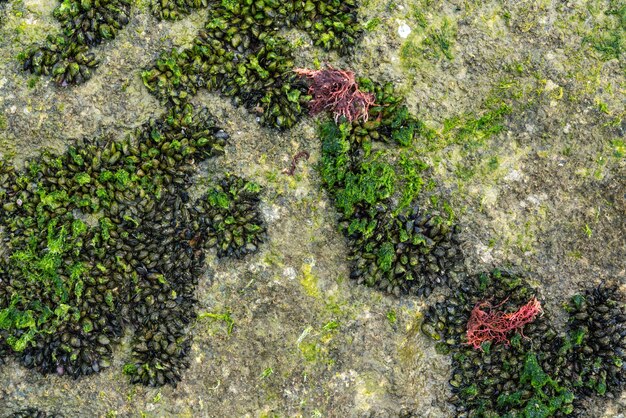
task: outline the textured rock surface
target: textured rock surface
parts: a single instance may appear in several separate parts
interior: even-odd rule
[[[476,272],[502,266],[526,275],[539,285],[543,298],[555,308],[579,289],[605,281],[626,282],[626,58],[623,53],[626,33],[615,16],[604,13],[618,6],[618,1],[388,1],[370,0],[363,3],[362,18],[370,28],[354,58],[343,61],[309,46],[308,40],[295,32],[288,35],[301,50],[296,65],[309,68],[315,59],[382,81],[392,81],[406,96],[412,112],[434,131],[434,138],[418,145],[432,168],[433,192],[449,201],[462,228],[467,271]],[[192,102],[208,106],[231,137],[226,154],[209,163],[260,183],[265,189],[263,208],[269,239],[258,254],[236,261],[218,262],[213,256],[198,289],[198,312],[231,313],[235,325],[229,335],[226,323],[206,317],[195,325],[190,368],[177,388],[151,389],[129,385],[120,370],[130,354],[127,344],[118,348],[113,366],[101,374],[73,381],[54,376],[43,377],[10,361],[0,368],[0,416],[30,406],[71,416],[372,416],[452,416],[447,404],[449,363],[419,331],[424,300],[409,296],[398,299],[357,285],[348,279],[347,246],[336,226],[336,215],[314,168],[320,153],[315,133],[316,121],[307,119],[285,134],[259,128],[251,115],[216,96],[203,91]],[[88,83],[67,90],[21,72],[16,57],[24,47],[57,29],[51,14],[54,2],[35,0],[13,1],[3,6],[0,33],[0,155],[21,161],[43,149],[63,150],[72,138],[99,135],[119,136],[164,111],[144,87],[139,76],[161,50],[187,45],[205,19],[202,11],[175,23],[159,22],[150,15],[146,1],[135,1],[129,25],[114,40],[95,48],[104,62]],[[586,417],[626,414],[626,398],[590,405]],[[294,153],[306,149],[312,157],[300,162],[294,178],[281,174]],[[604,46],[615,36],[623,46],[614,53]],[[202,186],[208,179],[199,175],[197,182]],[[430,301],[444,296],[435,292]]]

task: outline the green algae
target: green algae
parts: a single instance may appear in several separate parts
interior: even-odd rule
[[[235,322],[232,317],[230,310],[227,309],[226,311],[221,313],[207,312],[198,312],[198,320],[209,319],[225,322],[224,323],[226,326],[226,331],[227,335],[231,334],[235,325]]]
[[[422,175],[430,167],[416,154],[413,144],[420,143],[423,124],[409,113],[401,98],[395,95],[392,84],[381,85],[362,78],[359,83],[363,90],[375,92],[377,104],[370,110],[372,121],[357,121],[323,122],[318,129],[323,154],[318,169],[325,186],[331,194],[335,206],[341,217],[340,227],[350,240],[353,264],[351,276],[371,287],[377,286],[398,295],[401,291],[430,292],[435,284],[426,278],[430,273],[454,268],[458,253],[451,243],[456,230],[451,218],[446,220],[436,211],[432,215],[420,212],[420,205],[426,200],[420,197],[424,182]],[[451,216],[454,212],[446,205],[446,212]],[[440,243],[446,250],[434,249]],[[439,283],[443,280],[439,276],[432,280]],[[425,254],[424,258],[418,260],[416,254]],[[379,147],[377,143],[384,143],[386,147]]]
[[[534,394],[530,399],[524,402],[522,400],[522,391],[518,391],[511,394],[504,395],[500,395],[497,400],[498,406],[506,408],[510,406],[523,407],[521,414],[524,418],[546,418],[554,415],[558,413],[562,413],[567,415],[572,413],[574,408],[572,404],[575,395],[569,390],[561,386],[548,375],[547,375],[539,364],[535,353],[529,352],[526,356],[524,364],[523,371],[520,376],[520,384],[532,387]],[[509,414],[504,416],[517,416]]]
[[[583,44],[588,44],[599,53],[603,60],[617,59],[624,62],[624,55],[626,52],[626,3],[620,0],[613,0],[609,2],[607,9],[603,12],[605,19],[597,19],[600,21],[593,26],[595,26],[591,34],[583,37]]]

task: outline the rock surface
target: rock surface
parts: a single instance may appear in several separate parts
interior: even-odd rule
[[[473,273],[503,266],[531,278],[540,286],[548,307],[555,311],[566,298],[593,284],[616,281],[626,288],[626,57],[626,31],[608,11],[617,1],[519,2],[440,0],[390,1],[364,0],[360,16],[369,28],[355,56],[342,60],[311,47],[305,37],[295,32],[288,35],[300,47],[297,66],[310,67],[316,59],[382,81],[392,81],[406,97],[412,112],[436,133],[436,138],[418,145],[432,168],[433,192],[449,201],[462,228],[467,270]],[[119,346],[113,367],[95,376],[72,381],[57,376],[42,376],[10,362],[0,368],[0,417],[29,405],[72,416],[182,416],[197,417],[264,416],[361,417],[454,416],[447,402],[449,359],[435,353],[434,345],[418,332],[425,299],[384,295],[349,281],[345,239],[337,232],[336,215],[314,168],[320,153],[315,120],[309,118],[285,133],[259,128],[253,117],[216,95],[204,92],[194,98],[194,104],[207,106],[231,137],[225,156],[211,160],[212,172],[229,171],[260,183],[267,190],[262,208],[270,237],[259,253],[239,261],[222,262],[212,257],[198,289],[198,312],[230,313],[235,323],[231,334],[220,320],[202,319],[195,325],[190,367],[179,386],[154,389],[129,385],[120,370],[129,354],[126,345]],[[45,78],[35,78],[20,71],[16,56],[29,44],[43,39],[57,25],[51,14],[55,2],[36,0],[14,0],[1,7],[0,37],[0,156],[22,161],[43,149],[63,150],[72,138],[105,135],[118,137],[164,110],[143,86],[139,73],[164,49],[188,44],[204,21],[203,11],[175,23],[157,21],[149,12],[146,1],[135,1],[131,21],[115,40],[96,48],[104,63],[89,82],[77,87],[59,88]],[[626,413],[626,398],[590,404],[585,417],[616,416]],[[310,159],[301,161],[293,178],[280,173],[301,149],[310,152]],[[601,46],[614,35],[622,45],[614,54]],[[198,185],[207,184],[207,176],[198,176]],[[428,299],[434,301],[446,292],[437,292]]]

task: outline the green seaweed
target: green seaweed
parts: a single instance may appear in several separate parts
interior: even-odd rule
[[[573,404],[574,396],[573,392],[561,386],[549,376],[544,371],[538,362],[536,353],[528,352],[525,359],[523,370],[520,376],[520,383],[522,387],[530,385],[532,389],[533,395],[530,399],[524,399],[522,394],[525,389],[521,389],[511,394],[503,394],[498,397],[497,403],[500,408],[504,408],[512,406],[516,407],[521,410],[520,415],[526,418],[545,418],[553,416],[558,412],[565,414],[570,414],[573,410]],[[517,414],[505,414],[504,416],[511,417],[518,416]]]

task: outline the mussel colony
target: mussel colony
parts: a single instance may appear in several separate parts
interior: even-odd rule
[[[63,418],[63,416],[58,414],[52,413],[47,413],[43,411],[36,408],[24,408],[9,415],[5,418]]]
[[[210,5],[208,0],[152,0],[150,7],[153,14],[159,18],[172,21],[184,18],[192,12],[202,8],[206,8]]]
[[[0,339],[4,355],[15,355],[24,366],[46,373],[72,376],[89,375],[109,366],[112,349],[128,324],[135,330],[132,357],[124,369],[132,381],[154,386],[178,382],[185,367],[191,340],[185,330],[194,318],[194,289],[203,270],[205,249],[216,248],[220,257],[239,257],[257,250],[266,232],[258,210],[260,187],[235,176],[225,177],[204,197],[192,202],[187,192],[196,164],[221,152],[229,136],[217,127],[206,111],[195,113],[189,105],[180,113],[171,111],[164,120],[149,121],[123,141],[113,141],[105,138],[81,141],[62,155],[53,155],[47,152],[20,171],[4,163],[0,167],[0,223],[4,249],[0,257]]]
[[[203,238],[209,248],[216,247],[218,257],[226,256],[240,258],[246,255],[256,252],[259,246],[266,239],[266,232],[258,211],[260,186],[253,182],[248,181],[236,176],[228,175],[212,188],[201,201],[203,205],[197,205],[195,211],[203,215],[197,218],[200,230],[203,231]]]
[[[459,416],[476,417],[537,417],[560,416],[581,413],[584,398],[591,396],[619,396],[626,382],[626,375],[623,365],[626,360],[626,309],[623,298],[614,286],[602,286],[591,289],[582,295],[576,295],[565,307],[569,318],[565,330],[559,331],[550,323],[550,311],[523,328],[523,332],[511,336],[510,345],[483,343],[482,350],[476,350],[467,343],[466,328],[471,311],[477,303],[489,300],[506,311],[514,310],[537,295],[537,291],[525,280],[508,273],[497,271],[491,273],[471,276],[456,289],[452,297],[429,308],[422,325],[422,331],[435,341],[438,354],[452,354],[452,376],[449,382],[453,393],[450,402],[455,405]]]
[[[320,131],[323,145],[323,179],[341,215],[342,230],[349,236],[353,266],[352,277],[370,286],[375,286],[397,295],[410,291],[416,294],[430,294],[433,286],[447,283],[451,276],[456,277],[461,260],[457,237],[458,228],[445,220],[437,212],[428,213],[418,208],[415,202],[421,178],[415,179],[408,185],[395,175],[396,167],[392,164],[377,161],[378,156],[369,154],[372,141],[405,146],[410,145],[419,132],[420,124],[408,111],[401,98],[395,97],[391,83],[384,86],[362,79],[360,84],[375,93],[378,105],[370,111],[370,122],[357,121],[339,125],[328,122]],[[350,51],[361,34],[354,1],[303,1],[288,2],[244,0],[210,4],[209,18],[191,48],[180,51],[175,49],[160,55],[153,68],[142,72],[144,85],[168,106],[175,108],[182,105],[201,88],[218,91],[255,114],[261,124],[281,129],[290,128],[300,119],[310,98],[307,94],[307,86],[293,71],[293,46],[277,35],[279,30],[292,27],[307,32],[318,46],[344,53]],[[153,10],[164,18],[175,19],[205,4],[199,1],[153,2]],[[402,213],[392,212],[394,193],[409,189],[411,196],[403,196],[404,206]]]
[[[53,10],[53,15],[60,23],[63,32],[56,34],[50,34],[42,45],[34,45],[22,53],[20,58],[23,62],[23,69],[37,75],[51,76],[58,85],[79,84],[90,79],[94,70],[98,67],[100,62],[93,52],[89,52],[91,47],[98,45],[104,41],[114,39],[119,31],[129,23],[130,11],[131,4],[130,0],[59,0],[60,4]]]
[[[225,1],[209,4],[209,16],[204,28],[200,31],[191,48],[164,52],[152,67],[142,73],[144,83],[150,91],[164,103],[175,106],[183,104],[201,88],[219,92],[226,97],[231,97],[236,106],[242,105],[255,115],[261,124],[282,129],[291,127],[303,116],[302,104],[307,103],[306,87],[293,71],[294,65],[294,47],[278,34],[280,30],[295,28],[306,32],[319,47],[347,52],[354,45],[362,31],[357,21],[356,4],[355,0],[341,1],[291,1],[263,0]],[[201,1],[155,1],[152,6],[161,17],[175,18],[194,8]]]
[[[435,286],[448,284],[450,278],[461,280],[462,255],[459,249],[458,227],[436,211],[427,211],[419,207],[417,202],[422,180],[419,175],[428,166],[412,156],[396,165],[383,160],[384,151],[372,152],[372,142],[407,145],[419,134],[420,124],[410,113],[400,98],[394,96],[392,84],[380,85],[362,78],[359,85],[375,93],[377,106],[371,109],[369,120],[338,124],[330,120],[321,126],[322,157],[320,167],[321,177],[334,202],[340,217],[339,226],[349,241],[352,278],[359,282],[397,295],[408,293],[428,296]]]

